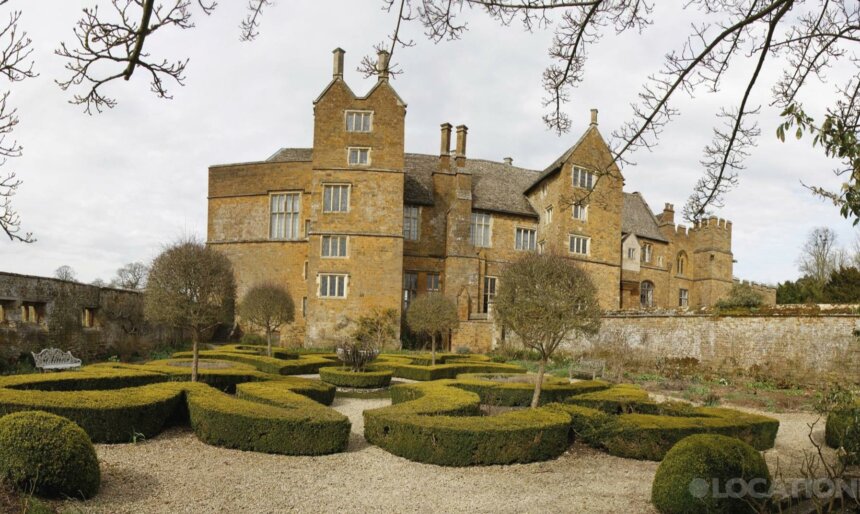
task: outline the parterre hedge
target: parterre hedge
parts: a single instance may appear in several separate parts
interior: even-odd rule
[[[250,351],[246,352],[225,350],[206,350],[198,352],[201,358],[233,361],[251,365],[261,372],[278,375],[314,374],[318,372],[320,367],[336,365],[337,361],[333,355],[323,354],[314,354],[300,355],[293,359],[284,359],[259,355]],[[172,355],[173,358],[189,358],[193,356],[192,352],[177,352]]]
[[[847,453],[846,457],[850,463],[860,463],[860,399],[853,408],[845,408],[833,411],[828,416],[825,427],[825,440],[828,446],[835,448],[844,448]]]
[[[389,369],[371,369],[361,372],[354,372],[346,368],[334,366],[320,368],[319,373],[322,381],[340,387],[365,388],[380,388],[387,387],[391,382],[393,371]]]
[[[569,415],[542,409],[511,411],[497,416],[483,417],[476,416],[481,401],[477,394],[454,387],[454,380],[441,380],[419,384],[398,385],[392,388],[392,407],[364,411],[365,436],[368,441],[390,452],[414,461],[450,466],[461,466],[520,463],[547,460],[561,455],[569,445]]]
[[[0,378],[0,414],[29,410],[43,410],[69,419],[80,425],[94,442],[113,443],[157,435],[169,422],[188,420],[201,440],[221,446],[255,451],[299,455],[337,452],[347,448],[350,424],[348,418],[314,401],[330,404],[334,397],[334,388],[319,382],[292,377],[268,376],[250,368],[200,369],[201,381],[238,384],[236,397],[225,394],[204,383],[187,383],[190,369],[157,362],[138,366],[109,363],[86,367],[79,371]],[[76,378],[87,388],[97,387],[100,381],[110,387],[103,390],[73,390]],[[160,382],[136,386],[141,377]],[[40,381],[50,390],[39,390]],[[121,388],[124,380],[133,386]],[[61,384],[63,390],[51,390]]]
[[[391,388],[392,407],[365,411],[365,436],[368,441],[402,457],[422,462],[455,466],[525,462],[548,459],[560,455],[575,436],[614,455],[629,458],[660,460],[677,441],[694,434],[711,433],[735,437],[762,451],[773,446],[778,426],[778,420],[727,409],[697,407],[687,404],[657,403],[650,400],[645,392],[635,386],[610,386],[598,381],[580,382],[568,388],[559,383],[551,394],[565,403],[552,403],[536,409],[512,411],[493,416],[479,416],[479,406],[486,398],[500,398],[509,404],[520,404],[531,398],[520,382],[493,382],[480,377],[465,376],[455,380],[441,380],[427,383],[398,385]]]
[[[429,381],[456,378],[459,374],[470,373],[526,373],[525,369],[515,365],[487,362],[478,362],[465,361],[429,366],[410,364],[401,364],[394,367],[394,377],[420,381]]]
[[[552,404],[547,407],[568,413],[571,417],[571,425],[574,432],[587,443],[603,448],[610,454],[621,457],[650,460],[661,460],[673,445],[687,436],[704,433],[725,435],[739,439],[759,450],[765,450],[773,447],[779,426],[778,420],[767,417],[724,408],[700,407],[675,402],[657,403],[649,399],[646,393],[635,386],[620,385],[601,391],[568,398],[565,402]]]
[[[481,403],[494,406],[530,406],[534,390],[534,375],[528,375],[505,373],[465,373],[457,376],[457,387],[466,390],[477,393],[481,399]],[[601,381],[584,381],[571,383],[569,380],[556,377],[546,376],[542,388],[540,403],[544,404],[562,401],[572,396],[608,389],[611,384]],[[529,377],[532,381],[517,380],[521,377]]]

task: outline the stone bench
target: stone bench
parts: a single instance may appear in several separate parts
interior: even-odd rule
[[[37,369],[41,369],[43,372],[49,370],[63,370],[80,368],[82,363],[81,359],[76,358],[68,351],[64,352],[56,348],[47,348],[38,353],[31,352]]]
[[[587,377],[590,375],[590,379],[594,381],[598,376],[602,377],[605,371],[606,363],[604,360],[598,360],[580,359],[579,361],[571,363],[569,367],[569,379]]]

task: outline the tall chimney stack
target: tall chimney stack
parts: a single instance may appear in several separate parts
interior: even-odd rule
[[[512,166],[513,160],[513,158],[511,157],[505,157],[503,160],[506,165]]]
[[[343,78],[344,61],[344,57],[345,51],[340,48],[336,48],[333,52],[334,55],[333,60],[333,78]]]
[[[598,124],[598,109],[591,109],[590,112],[591,118],[590,122],[590,126],[592,126],[596,127]]]
[[[450,166],[450,147],[451,141],[452,125],[448,122],[441,124],[441,133],[440,156],[441,163],[443,168],[448,169]]]
[[[456,154],[455,158],[457,166],[462,168],[465,164],[468,127],[464,125],[460,125],[456,127],[457,142],[456,140]]]
[[[666,224],[674,225],[674,208],[673,204],[669,203],[665,203],[663,211],[659,216],[659,220],[661,225]]]
[[[377,68],[378,76],[379,80],[388,80],[389,76],[389,62],[390,56],[389,52],[383,50],[378,51]]]

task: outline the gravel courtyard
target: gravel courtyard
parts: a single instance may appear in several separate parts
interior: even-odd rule
[[[658,463],[617,458],[577,443],[558,460],[524,465],[465,468],[449,468],[410,462],[364,442],[362,410],[388,405],[390,400],[345,398],[336,400],[332,407],[348,416],[354,424],[348,452],[320,457],[290,457],[223,449],[200,443],[189,429],[171,429],[151,440],[139,444],[96,445],[104,478],[99,495],[89,502],[68,501],[58,505],[62,512],[111,513],[171,513],[228,512],[269,513],[294,512],[524,512],[655,513],[649,502],[651,483]],[[802,454],[802,448],[811,448],[806,438],[806,424],[816,418],[809,414],[782,414],[777,446],[766,454],[773,470],[778,455],[783,469]]]

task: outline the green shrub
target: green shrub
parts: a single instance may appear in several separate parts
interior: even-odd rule
[[[421,384],[398,385],[391,388],[393,406],[364,411],[365,436],[368,441],[396,455],[415,461],[448,466],[460,466],[522,463],[551,459],[561,454],[567,449],[570,417],[563,413],[542,409],[519,410],[488,417],[477,416],[480,400],[477,394],[454,387],[455,382],[449,379]]]
[[[723,435],[739,439],[759,450],[773,448],[779,425],[778,419],[723,408],[699,407],[680,402],[657,403],[650,399],[645,391],[631,385],[619,385],[605,390],[567,398],[563,404],[553,404],[548,407],[566,412],[573,417],[572,428],[585,442],[604,449],[611,454],[620,457],[660,461],[678,441],[692,435],[706,433]]]
[[[244,345],[266,345],[266,339],[262,335],[254,333],[244,333],[241,338],[241,343]]]
[[[410,364],[396,365],[394,372],[395,377],[419,381],[429,381],[443,379],[452,379],[460,374],[467,373],[525,373],[526,370],[518,366],[513,365],[488,362],[454,362],[446,361],[446,364],[438,364],[435,366]]]
[[[242,352],[237,351],[208,350],[199,352],[201,358],[233,361],[248,364],[255,367],[259,371],[270,374],[281,375],[314,374],[318,372],[320,367],[335,365],[335,360],[324,355],[301,355],[291,359],[284,359],[259,355],[250,350]],[[173,355],[174,358],[191,358],[191,352],[178,352]]]
[[[758,307],[764,304],[763,296],[754,289],[751,285],[742,283],[735,283],[732,287],[728,296],[717,301],[716,306],[719,310],[740,309],[750,309]]]
[[[754,448],[737,439],[718,435],[700,434],[683,439],[668,452],[657,470],[652,487],[652,501],[661,513],[682,514],[712,513],[738,514],[759,512],[754,506],[757,498],[735,494],[726,494],[736,489],[726,482],[738,478],[752,489],[752,493],[766,495],[770,486],[770,475],[764,459]]]
[[[29,411],[7,415],[0,418],[0,474],[21,489],[44,497],[56,497],[65,496],[85,499],[96,495],[100,484],[100,470],[93,444],[82,429],[70,420],[45,412]]]
[[[340,387],[365,388],[379,388],[386,387],[390,384],[393,373],[390,369],[375,370],[371,369],[361,372],[354,372],[347,368],[337,367],[324,367],[319,370],[321,381]]]
[[[534,390],[534,375],[528,375],[532,381],[516,381],[518,377],[526,377],[521,374],[499,373],[466,373],[457,376],[456,387],[477,393],[481,399],[481,403],[496,406],[530,406]],[[586,381],[571,383],[567,380],[556,377],[546,376],[542,387],[541,404],[560,402],[572,396],[603,390],[609,388],[609,384],[601,381]]]
[[[842,408],[834,410],[828,414],[825,429],[825,440],[828,446],[835,448],[843,448],[846,453],[846,458],[849,463],[856,463],[860,462],[860,401],[859,400],[854,408]]]
[[[191,426],[199,439],[213,445],[250,451],[294,455],[317,455],[341,452],[347,447],[351,425],[347,417],[289,390],[288,383],[283,381],[240,384],[237,388],[237,398],[214,391],[201,384],[185,383]]]

